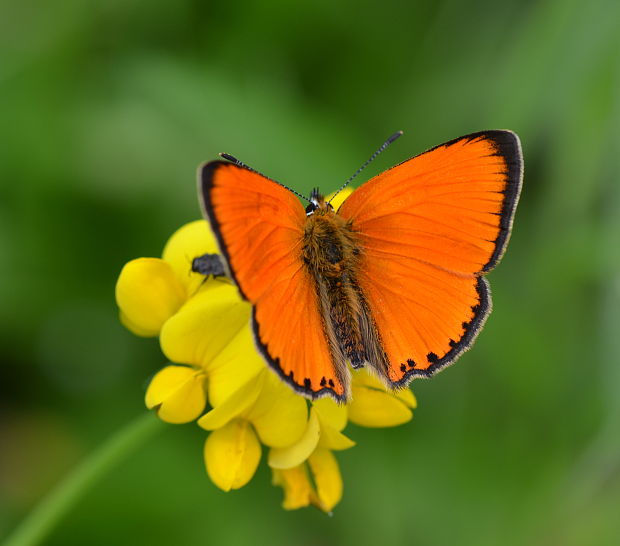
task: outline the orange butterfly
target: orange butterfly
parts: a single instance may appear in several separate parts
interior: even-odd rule
[[[483,276],[498,263],[507,245],[521,188],[523,164],[519,138],[510,131],[482,131],[447,142],[389,169],[357,188],[336,211],[315,189],[305,210],[293,191],[247,167],[231,156],[221,154],[228,160],[205,163],[199,170],[199,187],[204,212],[216,236],[228,271],[244,298],[253,305],[252,327],[259,351],[274,370],[297,391],[312,399],[329,395],[342,402],[350,398],[350,365],[355,369],[366,365],[391,388],[406,386],[414,377],[428,377],[454,362],[472,344],[492,308],[489,286]],[[394,134],[356,174],[392,141],[403,133]]]

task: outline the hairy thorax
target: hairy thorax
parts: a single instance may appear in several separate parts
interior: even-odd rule
[[[333,279],[337,280],[344,276],[354,274],[358,266],[360,249],[359,244],[350,224],[331,210],[317,210],[315,214],[308,217],[305,225],[303,251],[303,259],[312,272],[326,279]]]

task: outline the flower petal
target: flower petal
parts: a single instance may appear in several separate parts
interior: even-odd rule
[[[250,320],[250,306],[240,300],[236,287],[223,283],[219,283],[193,297],[166,323],[161,332],[160,341],[163,352],[171,361],[203,365],[213,360]]]
[[[236,287],[223,283],[217,282],[190,299],[186,305],[164,325],[161,332],[160,341],[163,351],[171,361],[200,365],[209,375],[208,387],[211,404],[216,407],[266,367],[256,350],[249,325],[250,319],[250,305],[240,300]]]
[[[348,416],[350,421],[359,425],[369,427],[387,427],[400,425],[408,421],[412,418],[412,412],[403,402],[383,389],[381,390],[367,386],[354,384],[352,388],[352,399],[348,406]]]
[[[307,459],[317,446],[320,436],[320,426],[316,411],[312,407],[305,431],[301,438],[294,444],[290,446],[281,448],[272,448],[270,451],[268,461],[269,466],[280,469],[291,468],[300,464]]]
[[[192,272],[192,265],[193,259],[207,253],[213,254],[219,252],[215,238],[206,220],[198,220],[184,225],[173,234],[167,242],[163,252],[163,259],[171,265],[179,280],[185,285],[187,295],[193,295],[205,280],[205,276]]]
[[[417,408],[417,400],[413,392],[408,388],[403,388],[393,392],[393,395],[397,397],[401,401],[408,407],[412,409]]]
[[[402,401],[405,405],[413,409],[417,408],[417,401],[412,391],[407,387],[391,390],[386,388],[385,384],[373,374],[363,369],[353,371],[353,386],[357,386],[361,385],[374,388],[388,393]]]
[[[264,372],[269,373],[265,363],[256,350],[254,340],[249,325],[245,325],[238,333],[207,366],[209,374],[208,392],[211,403],[216,406],[222,403],[244,383],[254,380],[259,373]]]
[[[249,482],[255,473],[261,456],[261,447],[256,435],[247,421],[240,419],[236,419],[225,426],[211,433],[205,442],[204,453],[205,462],[208,475],[216,486],[225,491],[241,488]]]
[[[262,443],[271,447],[282,447],[289,446],[297,442],[305,432],[308,418],[307,401],[287,386],[270,370],[265,369],[265,380],[263,388],[255,404],[248,414],[247,419],[251,421]]]
[[[284,496],[282,507],[287,510],[293,510],[308,506],[313,498],[315,498],[315,493],[310,482],[307,469],[305,463],[288,469],[272,469],[273,475],[272,484],[283,488]]]
[[[236,417],[244,413],[249,407],[255,403],[263,388],[264,380],[264,373],[269,372],[266,369],[256,380],[252,380],[243,385],[222,403],[207,413],[198,420],[198,425],[207,430],[214,430],[220,428]]]
[[[158,417],[167,423],[185,423],[195,420],[202,412],[206,404],[205,381],[205,373],[189,367],[172,365],[164,368],[155,375],[148,386],[145,398],[147,408],[156,410]]]
[[[329,425],[338,431],[344,430],[347,422],[347,406],[343,404],[339,404],[329,397],[323,397],[323,398],[313,401],[312,405],[316,409],[321,421]]]
[[[336,212],[349,195],[353,194],[354,188],[350,185],[338,192],[332,192],[326,197],[326,201],[330,202]]]
[[[355,442],[333,427],[323,421],[319,415],[319,419],[321,426],[321,434],[318,447],[333,450],[343,450],[348,449],[354,446]]]
[[[341,500],[343,492],[343,482],[338,463],[334,455],[328,449],[318,449],[309,457],[308,461],[314,480],[316,487],[317,496],[316,503],[319,508],[326,512],[330,512],[338,503]]]
[[[157,334],[153,334],[153,329],[144,329],[139,325],[134,323],[121,311],[119,311],[119,319],[122,325],[126,328],[131,332],[138,336],[143,337],[152,337]]]
[[[387,391],[385,384],[375,375],[367,370],[365,367],[360,369],[352,370],[352,384],[355,386],[366,386],[374,388],[380,390]]]
[[[129,262],[123,267],[116,285],[116,300],[124,319],[123,323],[137,335],[147,336],[156,336],[164,323],[182,306],[186,299],[185,290],[174,274],[172,267],[161,259],[153,258],[139,258]]]

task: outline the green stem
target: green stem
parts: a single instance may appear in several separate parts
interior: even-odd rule
[[[5,541],[3,546],[33,546],[40,543],[65,514],[71,510],[89,488],[93,486],[96,482],[119,462],[130,454],[156,432],[161,429],[162,424],[151,412],[141,416],[122,428],[85,460],[47,495],[25,518]]]

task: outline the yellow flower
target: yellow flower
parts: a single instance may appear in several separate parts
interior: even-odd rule
[[[417,402],[411,390],[407,388],[394,391],[388,391],[382,382],[374,376],[362,369],[353,371],[352,392],[352,398],[347,407],[349,421],[359,425],[369,427],[390,427],[400,425],[410,420],[413,416],[412,410],[417,407]]]
[[[182,227],[173,235],[165,246],[162,259],[156,258],[141,258],[130,261],[122,270],[116,286],[116,298],[120,311],[121,322],[134,333],[141,336],[150,337],[158,335],[162,326],[187,300],[204,283],[204,277],[191,271],[192,258],[207,253],[218,253],[217,245],[214,237],[204,221],[195,221]]]
[[[250,305],[240,299],[236,288],[227,282],[209,281],[171,317],[163,324],[160,335],[160,344],[163,352],[170,361],[191,365],[204,371],[208,378],[207,384],[208,398],[211,405],[216,406],[233,394],[239,387],[256,376],[266,366],[256,351],[250,327]]]
[[[223,491],[228,491],[242,487],[251,480],[259,464],[261,452],[260,443],[249,422],[241,419],[235,419],[210,434],[205,442],[204,451],[204,456],[207,472],[212,481]]]
[[[350,185],[338,192],[333,192],[326,196],[326,200],[331,203],[331,204],[336,212],[346,199],[348,197],[354,192],[354,188]]]
[[[333,452],[353,447],[355,443],[343,433],[348,421],[364,426],[376,427],[395,426],[411,419],[416,402],[410,390],[390,391],[365,370],[353,371],[352,400],[346,406],[325,398],[310,403],[282,382],[256,352],[250,326],[251,306],[240,298],[237,288],[225,277],[207,277],[192,271],[193,259],[204,254],[215,254],[218,248],[205,221],[195,221],[179,229],[166,244],[162,258],[138,258],[125,265],[117,281],[116,296],[122,323],[138,336],[159,336],[162,351],[171,363],[155,374],[147,389],[145,403],[163,420],[170,423],[185,423],[196,420],[209,434],[204,445],[204,457],[207,473],[215,485],[225,491],[241,488],[252,479],[260,462],[263,446],[268,448],[267,462],[273,472],[273,483],[283,488],[285,510],[313,505],[329,513],[342,497],[343,486],[339,467]],[[347,188],[333,200],[336,209],[352,190]]]
[[[273,469],[272,476],[272,483],[282,487],[284,491],[284,499],[282,505],[284,509],[291,510],[305,507],[311,504],[328,513],[341,501],[343,490],[343,483],[339,467],[335,456],[327,449],[319,448],[308,457],[307,462],[288,469]]]
[[[342,498],[343,484],[338,464],[331,450],[343,450],[352,447],[356,444],[340,431],[345,428],[347,420],[347,406],[337,404],[331,399],[324,398],[313,402],[305,432],[296,443],[288,447],[271,449],[268,462],[272,470],[273,484],[281,486],[284,491],[283,508],[290,510],[307,506],[311,504],[329,513]]]
[[[252,447],[261,441],[264,445],[277,448],[296,444],[305,432],[308,418],[307,402],[281,382],[271,371],[264,367],[257,377],[245,384],[221,404],[215,407],[198,420],[198,424],[203,428],[212,432],[207,439],[205,446],[205,462],[208,473],[214,483],[224,490],[241,487],[251,479],[256,469],[261,453]],[[239,461],[232,469],[227,459],[213,454],[217,452],[238,453]],[[223,429],[239,431],[236,435],[219,433]],[[247,456],[241,455],[247,452]]]
[[[160,419],[167,422],[177,424],[189,422],[197,418],[204,410],[206,403],[205,381],[206,377],[204,372],[194,367],[170,365],[159,371],[150,382],[145,398],[145,402],[148,409],[155,409]]]
[[[146,393],[146,404],[149,409],[155,409],[162,420],[172,423],[185,423],[196,419],[204,410],[207,399],[215,405],[230,396],[242,383],[251,379],[264,368],[263,361],[256,352],[249,325],[251,308],[247,303],[240,300],[237,289],[226,278],[208,279],[191,271],[192,259],[206,253],[216,253],[216,242],[204,220],[189,223],[177,231],[171,238],[164,249],[163,258],[139,258],[128,263],[122,270],[117,283],[116,296],[122,322],[135,334],[149,336],[159,335],[162,350],[169,360],[185,366],[167,366],[155,375]]]

